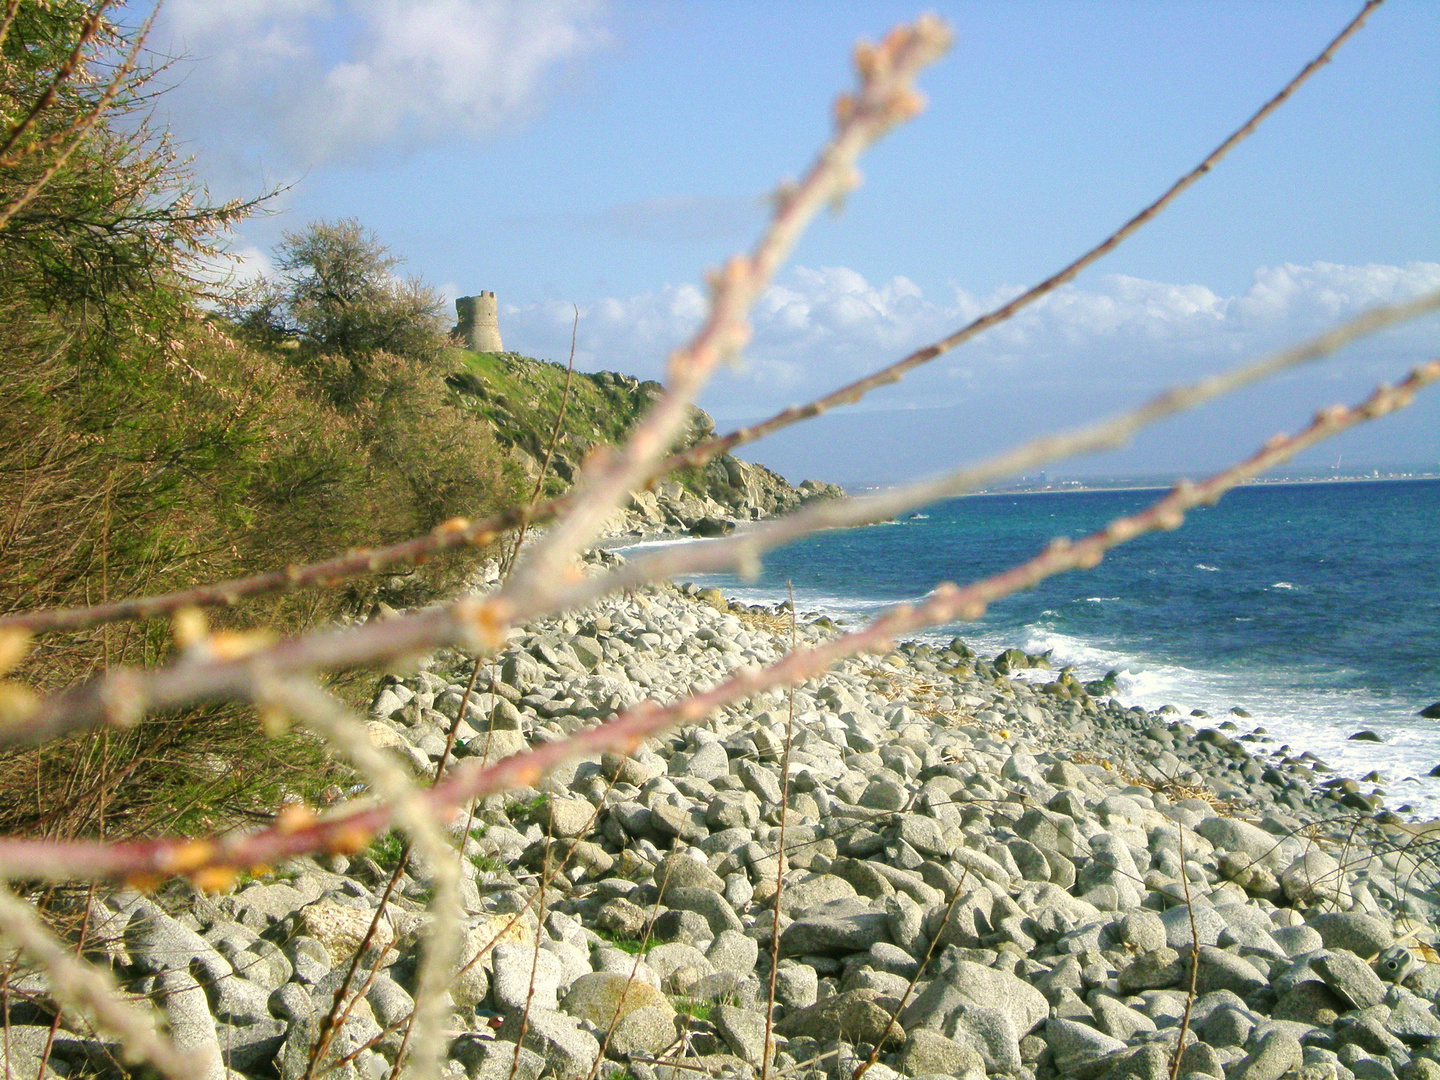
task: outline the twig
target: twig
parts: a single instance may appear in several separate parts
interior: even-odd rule
[[[134,72],[135,63],[152,28],[159,9],[157,5],[142,24],[130,51],[117,72],[90,112],[72,126],[74,135],[69,144],[61,150],[34,181],[7,206],[0,210],[0,230],[4,229],[15,216],[40,194],[53,179],[99,121]],[[102,7],[111,1],[104,0]]]
[[[507,1080],[514,1080],[528,1028],[535,990],[542,936],[544,932],[546,893],[553,842],[552,830],[553,818],[547,826],[538,891],[537,912],[537,928],[533,945],[532,960],[529,983],[516,1039],[515,1049]]]
[[[441,783],[418,797],[434,815],[450,814],[471,799],[536,782],[547,770],[564,761],[608,751],[629,755],[647,739],[673,726],[698,721],[714,709],[771,688],[809,679],[850,654],[887,651],[895,637],[927,626],[980,618],[989,603],[1067,570],[1093,568],[1108,550],[1146,533],[1177,528],[1190,508],[1214,503],[1225,492],[1327,438],[1408,405],[1418,390],[1440,378],[1440,359],[1418,367],[1396,387],[1380,386],[1360,405],[1325,408],[1297,435],[1277,435],[1251,456],[1197,484],[1185,482],[1142,511],[1118,518],[1080,541],[1056,540],[1027,562],[964,587],[944,582],[918,604],[893,607],[862,629],[805,650],[796,650],[768,667],[740,669],[722,684],[667,706],[644,701],[609,722],[491,764],[463,762]],[[213,868],[269,865],[282,858],[315,851],[353,850],[391,822],[390,807],[350,805],[319,821],[206,840],[164,839],[118,844],[0,839],[0,874],[44,880],[80,880],[147,875],[195,874]]]
[[[114,0],[101,0],[84,19],[75,45],[70,53],[57,69],[46,89],[39,95],[29,111],[18,123],[14,125],[0,144],[0,168],[11,167],[19,160],[9,158],[9,151],[51,105],[60,88],[72,78],[84,55],[86,49],[94,39],[102,24],[105,11]],[[14,15],[13,9],[6,14],[5,29],[7,34]]]
[[[204,1072],[207,1062],[203,1051],[181,1052],[158,1029],[153,1011],[135,1008],[121,1000],[119,988],[108,972],[73,956],[46,931],[34,909],[17,898],[10,890],[0,886],[0,934],[46,971],[51,992],[60,1003],[93,1016],[99,1027],[118,1038],[123,1058],[131,1064],[148,1063],[172,1080],[188,1080]]]
[[[788,811],[788,791],[794,718],[794,683],[787,688],[787,715],[780,773],[780,820],[776,856],[777,863],[767,999],[766,1020],[761,1080],[768,1080],[773,1050],[773,1022],[778,970],[784,876],[787,863],[785,836]],[[797,645],[797,617],[794,599],[793,582],[786,582],[790,608],[790,652],[794,652]]]
[[[927,967],[950,919],[956,905],[962,894],[970,869],[967,865],[955,887],[936,930],[927,946],[925,954],[919,963],[896,1007],[890,1015],[886,1027],[864,1063],[857,1067],[851,1080],[861,1080],[877,1060],[882,1046],[889,1037],[900,1015],[908,1003],[916,985]]]
[[[568,606],[580,606],[602,593],[635,587],[647,580],[699,569],[754,568],[759,551],[810,531],[879,520],[1062,457],[1120,445],[1140,428],[1291,367],[1316,360],[1365,335],[1440,310],[1440,290],[1401,304],[1374,308],[1316,338],[1227,373],[1167,391],[1138,408],[1096,425],[1038,439],[983,463],[936,479],[860,500],[812,504],[794,514],[733,537],[659,550],[601,577],[565,586],[565,573],[539,593],[523,596],[512,588],[495,597],[465,597],[449,606],[354,627],[319,631],[273,645],[263,637],[220,634],[196,643],[178,663],[149,673],[122,668],[43,700],[21,718],[0,726],[0,747],[44,742],[61,735],[106,723],[127,727],[147,712],[204,701],[252,697],[264,678],[308,676],[317,671],[385,663],[442,645],[486,651],[500,646],[507,625],[550,612],[557,600]],[[1379,399],[1362,408],[1379,408]]]
[[[528,515],[518,506],[477,522],[456,517],[426,535],[376,549],[358,549],[326,561],[156,595],[73,609],[56,609],[0,618],[0,626],[38,633],[80,629],[105,623],[169,615],[188,607],[231,606],[245,599],[266,594],[334,584],[353,575],[379,572],[390,566],[413,563],[432,555],[464,546],[485,546],[508,530],[563,514],[572,502],[568,495],[532,507]],[[1362,24],[1380,0],[1370,0],[1355,19],[1309,64],[1244,125],[1158,199],[1097,246],[1005,306],[990,313],[950,337],[810,403],[785,410],[767,420],[708,441],[672,456],[647,476],[647,483],[679,467],[704,465],[722,453],[794,423],[857,400],[875,386],[898,380],[903,374],[961,343],[960,334],[976,334],[1009,318],[1030,303],[1063,284],[1128,238],[1207,172],[1299,88]]]
[[[690,342],[673,352],[667,362],[667,387],[620,448],[608,455],[594,455],[579,479],[567,513],[518,565],[496,605],[548,603],[570,576],[574,556],[600,532],[605,521],[631,491],[644,483],[653,465],[664,456],[688,420],[689,405],[719,363],[738,353],[750,336],[747,313],[812,218],[826,205],[838,202],[859,183],[855,163],[861,153],[895,125],[916,116],[924,101],[911,84],[916,74],[946,50],[952,37],[938,17],[924,16],[911,25],[894,28],[877,47],[862,43],[854,53],[859,85],[854,95],[842,95],[835,104],[836,131],[803,178],[777,195],[773,219],[749,256],[733,256],[711,280],[710,312]]]
[[[1007,476],[1018,475],[1057,460],[1123,446],[1138,430],[1291,368],[1315,362],[1366,335],[1440,310],[1440,290],[1401,304],[1373,308],[1315,338],[1271,354],[1258,361],[1192,384],[1168,389],[1137,408],[1088,427],[1043,436],[981,463],[930,479],[863,498],[814,502],[793,513],[721,539],[660,548],[634,559],[608,576],[578,583],[559,598],[564,605],[583,605],[601,592],[629,588],[644,581],[668,578],[681,574],[735,568],[744,573],[756,569],[760,553],[815,531],[872,523],[939,500],[968,492]]]
[[[507,578],[521,551],[528,527],[543,494],[544,483],[552,463],[557,444],[561,433],[572,384],[579,315],[578,305],[574,305],[574,320],[572,324],[572,339],[561,399],[543,461],[539,469],[529,503],[516,534],[515,540],[506,563],[501,569],[501,578]],[[477,669],[480,660],[477,656]]]
[[[438,1077],[444,1040],[441,1036],[444,1013],[442,1001],[456,959],[461,910],[458,897],[459,870],[448,857],[450,849],[439,829],[437,816],[395,760],[371,744],[362,725],[335,698],[308,684],[291,682],[274,684],[267,696],[270,704],[281,705],[321,733],[367,775],[423,856],[434,892],[429,908],[435,916],[426,934],[424,954],[417,980],[413,1028],[417,1048],[411,1075],[419,1080]]]
[[[759,439],[789,425],[821,415],[834,407],[856,403],[872,390],[900,381],[906,374],[1010,318],[1024,308],[1078,276],[1083,270],[1109,253],[1164,210],[1176,198],[1214,168],[1237,145],[1246,139],[1315,72],[1330,62],[1337,50],[1359,29],[1382,0],[1367,0],[1366,4],[1318,56],[1305,65],[1297,75],[1194,168],[1103,241],[1060,270],[1007,303],[979,317],[952,334],[858,380],[852,382],[805,405],[789,407],[767,419],[700,444],[673,457],[666,468],[703,465],[720,454]]]
[[[1170,1080],[1178,1080],[1197,987],[1200,944],[1198,928],[1194,912],[1186,865],[1184,843],[1184,822],[1177,819],[1178,833],[1178,850],[1181,882],[1191,934],[1192,950],[1188,989],[1175,1053],[1171,1063]]]

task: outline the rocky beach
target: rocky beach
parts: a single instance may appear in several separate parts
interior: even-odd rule
[[[758,1077],[766,1063],[766,1003],[774,986],[772,1076],[846,1080],[873,1057],[866,1076],[1103,1080],[1169,1078],[1183,1029],[1178,1077],[1239,1080],[1440,1078],[1440,964],[1433,963],[1434,853],[1422,829],[1375,812],[1369,796],[1306,753],[1277,746],[1238,715],[1215,718],[1130,708],[1016,650],[980,659],[958,639],[947,648],[914,644],[848,661],[794,691],[767,693],[651,742],[632,757],[577,761],[528,788],[484,799],[454,831],[464,854],[465,966],[452,982],[447,1076],[477,1079]],[[403,1041],[429,889],[415,868],[396,874],[400,842],[389,836],[359,854],[297,860],[226,894],[122,892],[94,904],[88,945],[131,991],[160,1005],[180,1046],[204,1049],[212,1076],[386,1078]],[[368,734],[424,777],[432,774],[454,728],[456,757],[496,757],[569,735],[647,697],[664,702],[716,683],[738,665],[765,663],[838,632],[824,615],[740,605],[711,590],[667,584],[515,631],[466,698],[472,658],[442,651],[409,676],[384,678],[371,703]],[[43,976],[12,977],[26,1004],[11,1008],[6,1035],[8,1075],[31,1077],[52,1030]],[[111,1071],[113,1047],[63,1023],[54,1033],[49,1068],[59,1076]],[[343,988],[342,1020],[312,1068],[311,1052]]]

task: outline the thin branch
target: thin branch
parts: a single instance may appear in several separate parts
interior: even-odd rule
[[[529,522],[546,521],[566,513],[572,501],[568,494],[532,507],[528,515],[518,506],[476,522],[456,517],[426,535],[376,549],[358,549],[317,564],[289,567],[257,575],[157,595],[80,608],[40,611],[0,619],[0,626],[38,633],[81,629],[105,623],[170,615],[186,607],[231,606],[247,598],[311,587],[333,585],[346,578],[418,561],[435,554],[465,546],[486,546],[503,533]],[[1010,303],[982,317],[987,325],[974,324],[867,377],[804,405],[787,409],[767,420],[708,441],[672,456],[647,476],[647,483],[680,467],[704,465],[726,451],[754,441],[783,427],[857,400],[875,386],[898,380],[907,372],[961,343],[958,334],[976,334],[1006,320],[1035,300],[1063,284],[1117,246],[1166,208],[1176,197],[1205,174],[1299,88],[1361,25],[1381,0],[1370,0],[1355,19],[1309,64],[1245,124],[1158,199],[1097,246]]]
[[[527,509],[518,529],[509,556],[501,570],[502,578],[508,577],[509,571],[515,564],[522,549],[528,526],[540,502],[546,478],[549,472],[561,433],[572,385],[579,316],[578,305],[574,305],[574,320],[572,324],[572,339],[561,399],[544,458],[539,470]],[[477,656],[477,670],[480,661]]]
[[[906,1007],[915,988],[931,960],[936,947],[941,940],[957,903],[960,899],[970,871],[970,866],[966,865],[923,956],[920,961],[897,1005],[890,1015],[886,1027],[867,1058],[853,1073],[852,1080],[861,1080],[877,1061],[881,1048],[892,1033],[900,1015]]]
[[[3,17],[0,17],[0,45],[3,45],[9,34],[11,28],[21,6],[21,0],[7,0]]]
[[[458,895],[459,873],[437,822],[441,820],[397,761],[369,741],[362,724],[328,693],[306,683],[290,682],[273,685],[266,696],[268,702],[285,708],[321,733],[371,779],[376,790],[394,812],[424,859],[434,892],[430,907],[434,917],[426,933],[424,955],[418,976],[412,1029],[416,1047],[410,1074],[418,1080],[430,1080],[439,1075],[444,1011],[443,1000],[457,956],[461,910]]]
[[[1186,866],[1184,839],[1185,826],[1183,820],[1177,820],[1178,832],[1178,852],[1180,864],[1180,877],[1188,918],[1191,935],[1192,951],[1188,987],[1179,1035],[1170,1071],[1170,1080],[1178,1080],[1197,989],[1200,943],[1197,921],[1195,916]]]
[[[787,864],[785,836],[788,813],[788,796],[794,720],[795,684],[788,686],[786,723],[780,773],[780,821],[776,855],[776,886],[770,948],[770,968],[768,982],[766,1018],[761,1080],[768,1080],[773,1050],[773,1026],[778,970],[784,875]],[[786,582],[790,606],[790,651],[794,652],[797,646],[797,617],[794,599],[793,582]]]
[[[44,927],[34,909],[5,888],[0,888],[0,934],[46,971],[51,992],[60,1003],[94,1017],[98,1026],[118,1039],[124,1059],[131,1063],[149,1063],[172,1080],[188,1080],[204,1072],[207,1062],[203,1051],[181,1052],[159,1031],[153,1011],[134,1008],[121,1000],[119,988],[109,973],[70,954]]]
[[[1085,269],[1109,253],[1164,210],[1175,199],[1214,168],[1236,146],[1245,140],[1315,72],[1329,63],[1338,49],[1356,32],[1383,0],[1368,0],[1364,7],[1315,58],[1248,120],[1195,167],[1103,241],[1049,277],[998,308],[980,316],[952,334],[888,366],[837,389],[805,405],[789,407],[767,419],[705,442],[674,456],[666,465],[667,469],[701,465],[738,446],[750,443],[789,425],[821,415],[833,408],[855,403],[872,390],[900,381],[905,375],[1008,319],[1049,293],[1073,280]]]
[[[911,25],[895,27],[877,47],[862,43],[854,52],[859,85],[855,93],[836,100],[836,131],[800,182],[776,194],[774,217],[749,256],[733,256],[712,279],[709,313],[692,339],[668,357],[666,390],[634,428],[624,445],[609,455],[594,455],[577,483],[567,514],[517,565],[498,602],[502,605],[519,597],[542,602],[557,591],[572,573],[572,559],[600,532],[606,520],[633,489],[643,484],[655,463],[664,457],[689,419],[689,406],[718,364],[739,352],[749,339],[748,312],[811,220],[826,204],[835,204],[859,184],[855,163],[862,152],[894,126],[917,116],[924,102],[912,84],[916,74],[946,51],[952,36],[938,17],[924,16]]]
[[[579,606],[597,596],[684,571],[733,566],[752,568],[760,551],[810,531],[877,520],[1067,456],[1118,446],[1142,427],[1283,370],[1323,357],[1362,336],[1440,310],[1439,290],[1403,304],[1374,308],[1318,337],[1222,375],[1167,391],[1141,407],[1091,427],[1038,439],[984,463],[940,478],[859,500],[812,504],[796,513],[725,539],[661,549],[600,577],[566,584],[567,575],[547,586],[548,597],[515,597],[513,589],[488,598],[467,597],[443,607],[354,627],[325,629],[273,645],[264,635],[216,635],[195,644],[175,665],[146,673],[123,667],[38,702],[30,711],[0,726],[0,747],[42,743],[61,735],[106,723],[126,728],[148,712],[204,701],[253,698],[259,683],[268,678],[291,678],[339,668],[383,664],[447,644],[468,651],[491,651],[503,644],[507,626],[545,614],[562,605]]]
[[[135,39],[131,49],[112,80],[89,113],[76,122],[72,127],[74,134],[69,144],[57,154],[37,179],[7,206],[0,210],[0,229],[4,229],[15,216],[40,194],[80,146],[127,83],[134,71],[136,62],[158,14],[158,5],[146,19]]]
[[[29,111],[7,134],[0,146],[0,167],[11,167],[16,162],[7,157],[9,151],[51,105],[60,88],[70,80],[83,58],[86,49],[94,39],[102,25],[104,12],[114,0],[101,0],[83,22],[77,41],[71,52],[59,67],[44,91],[39,95]],[[7,34],[14,13],[7,12],[5,27]]]
[[[1146,533],[1179,527],[1188,509],[1215,503],[1226,491],[1286,461],[1303,450],[1358,425],[1406,407],[1419,390],[1440,378],[1439,358],[1417,368],[1397,386],[1380,386],[1363,403],[1325,408],[1297,435],[1277,435],[1251,456],[1199,483],[1182,483],[1145,510],[1116,519],[1078,542],[1058,539],[1028,561],[965,587],[944,582],[918,604],[895,606],[862,629],[805,650],[794,651],[766,668],[741,668],[722,684],[667,706],[645,701],[609,722],[491,764],[464,762],[443,782],[421,796],[435,816],[450,814],[473,798],[533,784],[551,768],[568,760],[606,752],[632,754],[645,740],[678,725],[697,722],[713,710],[772,688],[806,680],[853,653],[887,652],[897,635],[956,621],[979,619],[990,603],[1060,573],[1097,566],[1107,551]],[[58,881],[194,874],[210,868],[268,865],[290,856],[321,851],[356,851],[392,820],[390,807],[348,805],[324,819],[240,836],[229,835],[206,840],[163,839],[114,844],[80,841],[0,840],[0,871],[6,876]]]
[[[877,522],[911,509],[970,492],[1004,477],[1023,474],[1050,462],[1123,446],[1142,428],[1292,368],[1318,361],[1357,339],[1414,318],[1440,312],[1440,290],[1402,304],[1374,308],[1312,340],[1279,351],[1253,363],[1195,383],[1166,390],[1135,409],[1090,426],[1041,437],[978,464],[923,481],[862,498],[818,502],[731,536],[698,543],[658,548],[631,561],[608,576],[576,584],[560,598],[564,606],[582,605],[601,592],[630,588],[646,580],[657,580],[681,574],[735,568],[745,572],[756,567],[761,553],[813,532]]]

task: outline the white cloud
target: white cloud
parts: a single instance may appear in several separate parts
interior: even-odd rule
[[[169,103],[196,133],[255,151],[279,152],[288,167],[362,159],[381,148],[409,148],[444,139],[482,137],[530,113],[541,96],[544,79],[555,67],[606,44],[603,0],[171,0],[162,11],[175,51],[197,60]]]
[[[1351,266],[1319,263],[1258,269],[1245,293],[1223,297],[1204,285],[1157,282],[1113,274],[1088,287],[1066,286],[935,365],[940,374],[919,377],[886,394],[889,404],[940,405],[967,395],[990,379],[1020,380],[1036,388],[1111,385],[1136,393],[1302,338],[1377,303],[1392,303],[1440,287],[1440,263]],[[931,300],[912,280],[899,276],[876,285],[852,269],[796,267],[765,292],[754,312],[755,335],[740,372],[727,376],[708,400],[719,412],[748,413],[816,393],[882,365],[953,330],[1019,291],[1008,286],[981,298],[955,287],[951,295]],[[577,363],[589,369],[612,368],[658,378],[665,355],[697,327],[705,311],[704,295],[694,286],[681,286],[629,298],[608,298],[581,309]],[[568,350],[572,311],[568,303],[505,308],[502,329],[509,347],[563,360]],[[1433,340],[1434,326],[1412,330]],[[1393,341],[1415,341],[1401,332]]]

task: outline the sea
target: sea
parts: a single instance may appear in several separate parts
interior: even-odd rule
[[[1116,696],[1123,704],[1205,711],[1211,719],[1187,718],[1199,728],[1232,720],[1245,732],[1257,726],[1294,753],[1311,750],[1339,773],[1358,779],[1378,771],[1388,807],[1408,816],[1440,818],[1440,779],[1427,775],[1440,764],[1440,721],[1421,718],[1418,711],[1440,700],[1440,480],[1256,484],[1231,491],[1214,507],[1198,509],[1174,532],[1151,534],[1121,546],[1093,570],[1066,573],[994,604],[981,621],[936,628],[922,637],[942,643],[957,635],[985,657],[1012,646],[1050,656],[1054,670],[1070,664],[1085,681],[1118,672]],[[1078,538],[1157,499],[1156,490],[1099,490],[978,495],[949,500],[884,524],[820,533],[768,554],[756,579],[704,574],[690,579],[750,603],[776,604],[793,587],[797,610],[829,614],[856,625],[894,603],[917,600],[942,580],[962,584],[999,572],[1037,553],[1052,537]],[[1352,740],[1361,730],[1375,733],[1380,742]],[[1250,713],[1249,720],[1227,715],[1233,706]],[[1048,681],[1053,671],[1029,674]]]

